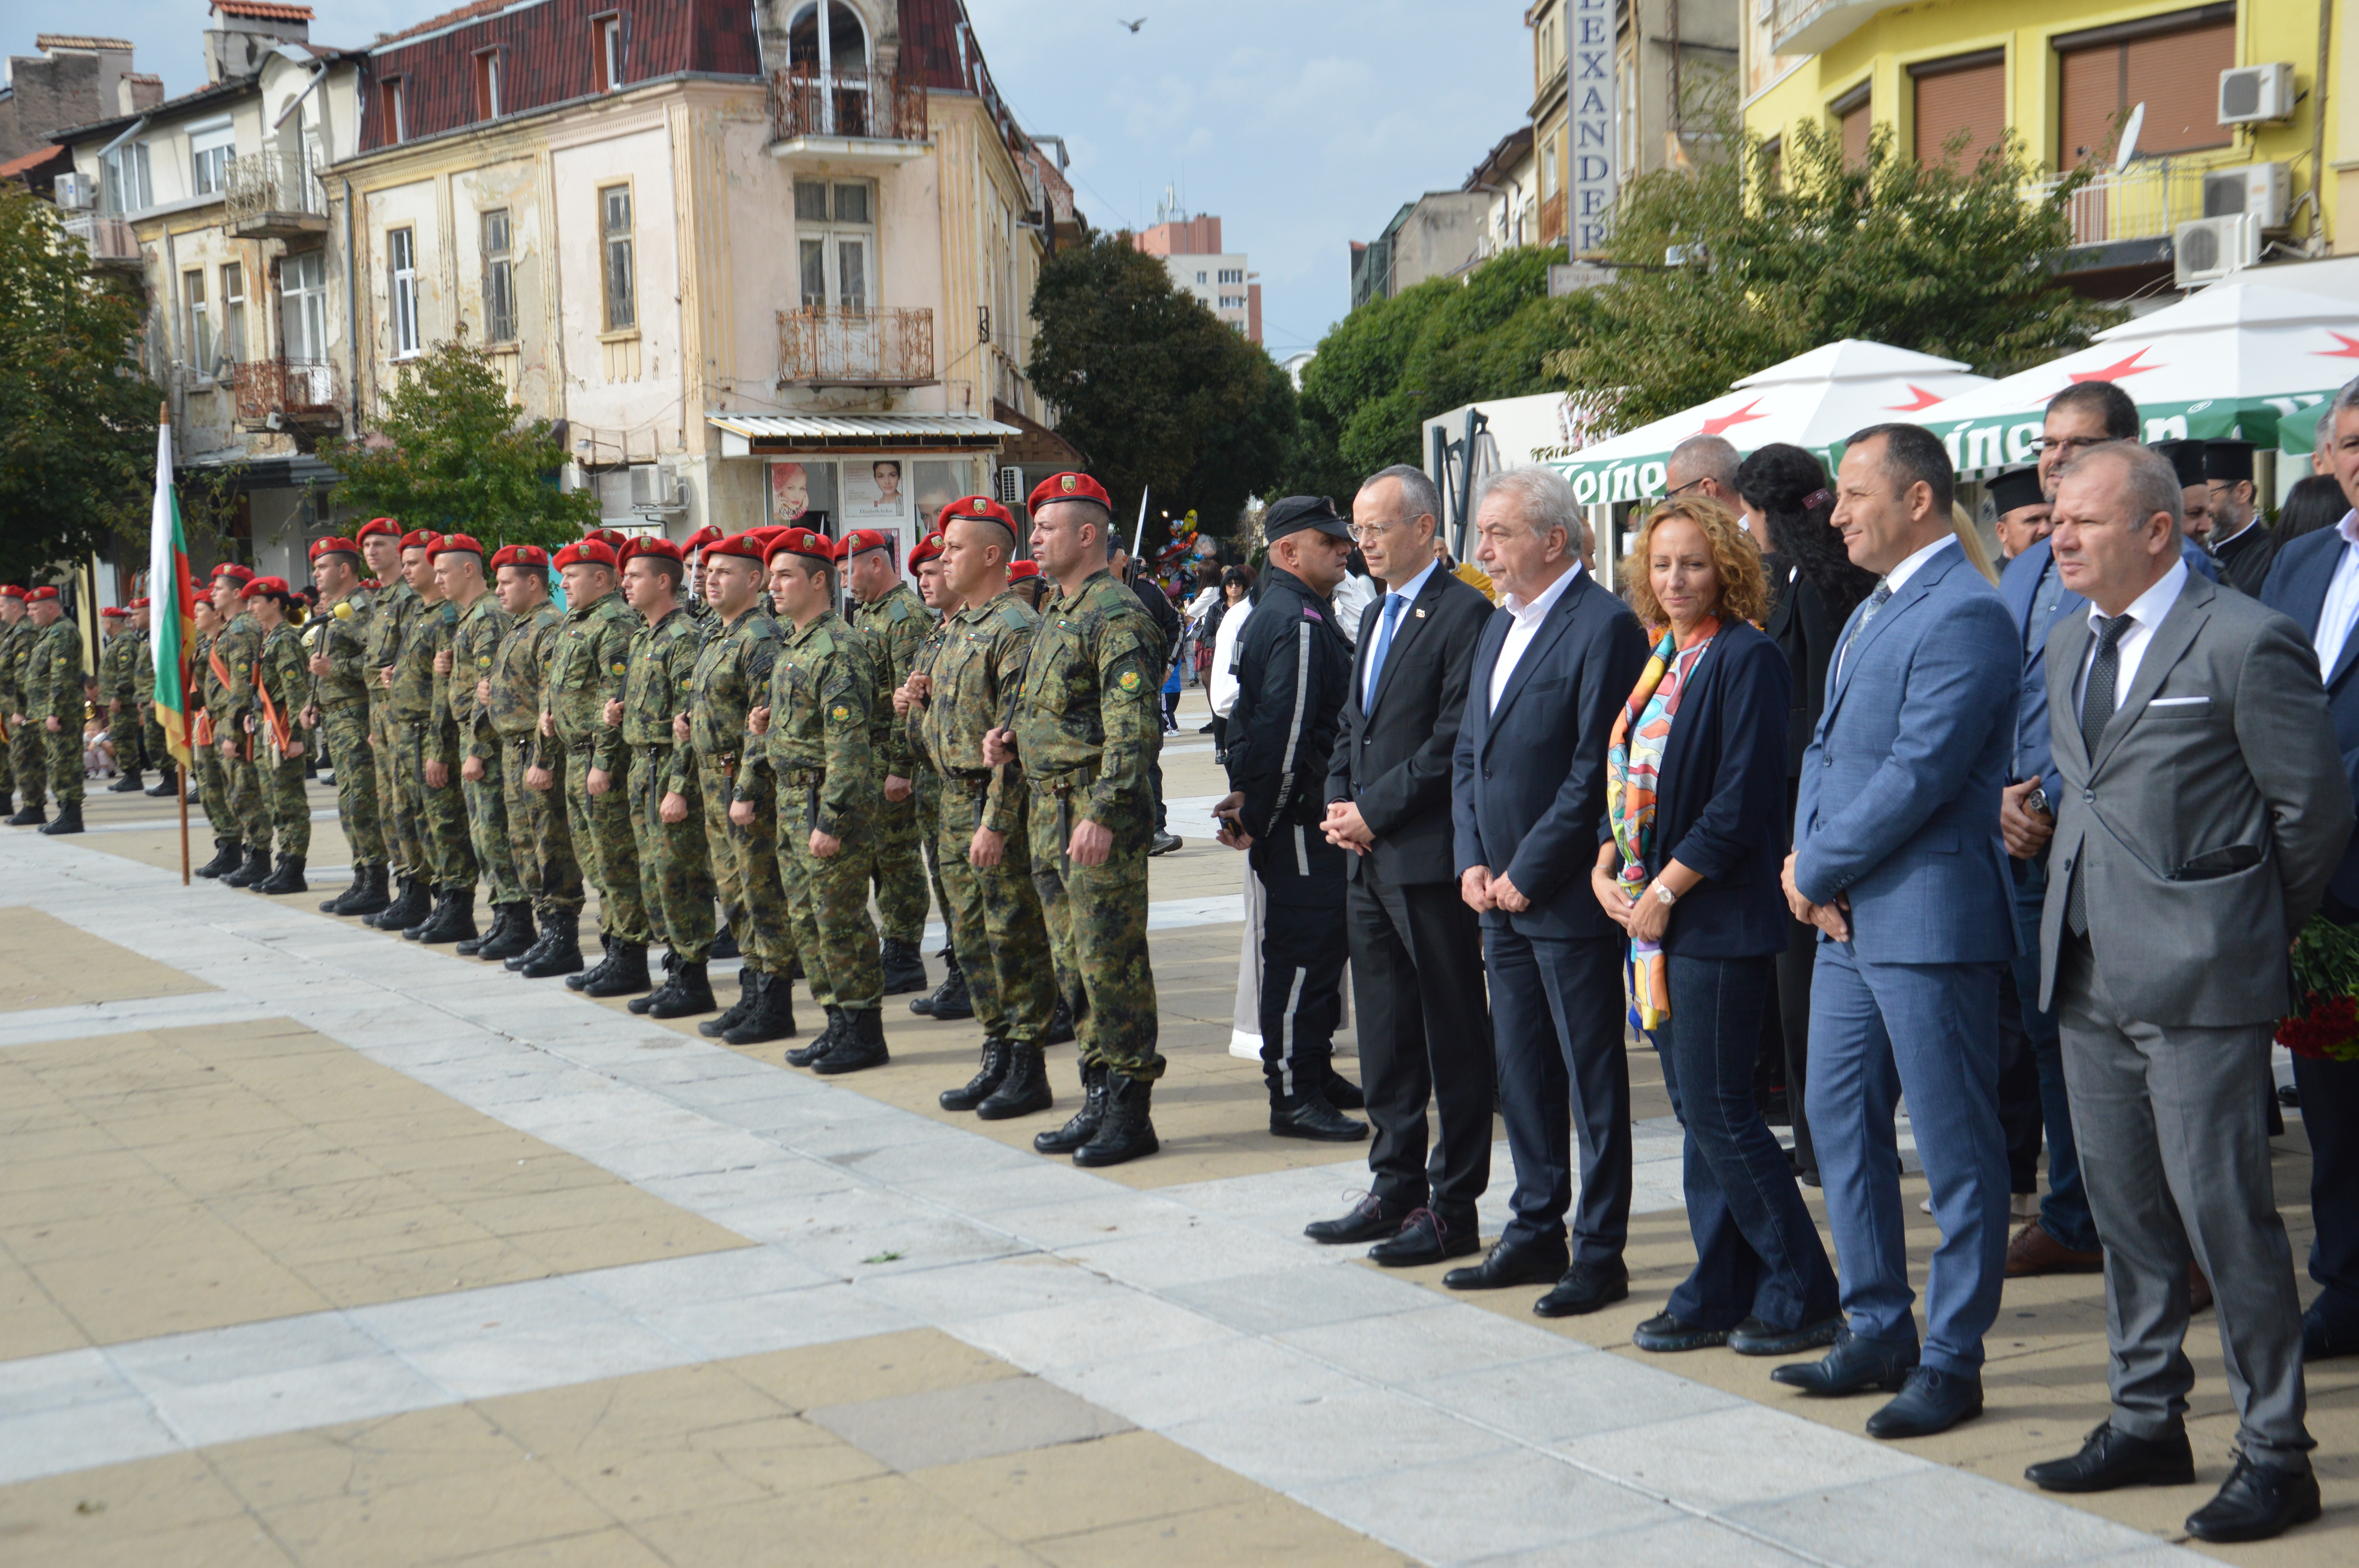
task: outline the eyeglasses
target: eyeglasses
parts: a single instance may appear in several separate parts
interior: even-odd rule
[[[1705,482],[1711,476],[1699,476],[1699,477],[1668,492],[1665,496],[1666,500],[1677,497],[1686,491],[1696,488]]]
[[[1363,545],[1373,543],[1398,524],[1393,523],[1363,524],[1355,524],[1350,525],[1350,533],[1353,539]]]
[[[2123,438],[2107,437],[2071,437],[2049,439],[2043,437],[2030,442],[2030,449],[2036,455],[2053,450],[2068,454],[2109,443]]]

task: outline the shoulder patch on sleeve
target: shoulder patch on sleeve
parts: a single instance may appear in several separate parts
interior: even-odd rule
[[[821,655],[832,655],[835,651],[835,643],[831,632],[821,630],[814,634],[811,644],[814,652]]]
[[[897,598],[890,606],[888,619],[897,623],[909,619],[911,612],[908,600]]]

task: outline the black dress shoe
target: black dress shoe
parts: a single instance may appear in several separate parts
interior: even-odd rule
[[[1330,1245],[1364,1243],[1384,1239],[1397,1233],[1409,1211],[1404,1205],[1379,1197],[1372,1193],[1360,1199],[1350,1212],[1337,1218],[1311,1222],[1305,1227],[1304,1235],[1314,1241]]]
[[[2183,1426],[2164,1438],[2142,1439],[2114,1428],[2107,1422],[2092,1430],[2077,1454],[2029,1465],[2025,1477],[2044,1491],[2088,1494],[2134,1485],[2165,1486],[2186,1485],[2194,1481],[2191,1448]]]
[[[1984,1405],[1979,1376],[1941,1371],[1919,1365],[1909,1372],[1900,1392],[1865,1422],[1866,1433],[1883,1440],[1931,1436],[1980,1414]]]
[[[1343,1117],[1320,1093],[1314,1092],[1299,1096],[1290,1108],[1273,1103],[1269,1116],[1269,1130],[1272,1136],[1332,1142],[1358,1141],[1368,1135],[1368,1124]]]
[[[1411,1212],[1395,1236],[1372,1247],[1366,1257],[1382,1267],[1396,1268],[1422,1266],[1473,1254],[1479,1247],[1479,1227],[1472,1214],[1456,1220],[1446,1219],[1431,1208],[1421,1207]]]
[[[1634,1331],[1633,1343],[1638,1349],[1658,1353],[1673,1353],[1723,1346],[1728,1341],[1731,1331],[1727,1329],[1712,1329],[1684,1323],[1667,1312],[1645,1321]]]
[[[1902,1350],[1861,1338],[1845,1329],[1839,1334],[1828,1354],[1819,1361],[1784,1365],[1772,1370],[1772,1380],[1818,1397],[1838,1397],[1875,1390],[1890,1391],[1900,1389],[1918,1362],[1916,1349]]]
[[[2272,1538],[2290,1527],[2318,1519],[2321,1511],[2320,1489],[2313,1472],[2298,1472],[2263,1465],[2240,1454],[2233,1472],[2212,1500],[2186,1519],[2184,1528],[2195,1538],[2213,1542],[2250,1541]]]
[[[1444,1287],[1454,1290],[1484,1290],[1539,1283],[1558,1279],[1567,1269],[1569,1259],[1565,1241],[1560,1236],[1522,1242],[1497,1241],[1480,1264],[1451,1271],[1443,1279]]]
[[[2314,1304],[2302,1317],[2302,1358],[2305,1364],[2359,1354],[2359,1326],[2334,1325]]]
[[[1574,1262],[1553,1289],[1534,1303],[1533,1314],[1549,1318],[1587,1314],[1629,1296],[1627,1268],[1617,1259],[1608,1263]]]
[[[1797,1355],[1807,1350],[1832,1346],[1843,1328],[1844,1321],[1839,1313],[1792,1329],[1777,1329],[1751,1315],[1730,1331],[1727,1346],[1737,1354],[1759,1357]]]
[[[1364,1110],[1366,1104],[1364,1091],[1359,1087],[1331,1069],[1327,1081],[1321,1092],[1331,1105],[1341,1110]]]

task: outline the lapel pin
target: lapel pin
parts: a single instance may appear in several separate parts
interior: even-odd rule
[[[1419,608],[1414,611],[1414,618],[1422,619],[1426,617],[1426,611],[1423,608]]]

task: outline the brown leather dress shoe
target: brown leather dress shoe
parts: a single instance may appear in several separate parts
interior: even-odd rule
[[[2005,1255],[2005,1274],[2008,1279],[2050,1273],[2095,1272],[2103,1269],[2104,1256],[2101,1249],[2082,1251],[2066,1247],[2035,1220],[2026,1225],[2011,1238]]]

